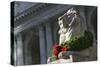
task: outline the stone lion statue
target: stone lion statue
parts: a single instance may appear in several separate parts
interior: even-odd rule
[[[86,29],[85,25],[86,26],[84,23],[84,21],[80,15],[80,13],[78,12],[79,11],[74,8],[70,8],[66,13],[58,18],[58,23],[60,28],[58,32],[60,36],[59,37],[59,45],[66,43],[65,42],[70,40],[70,38],[75,36],[78,37],[82,36],[85,29]]]
[[[68,11],[67,9],[67,12],[63,14],[63,15],[58,18],[59,30],[58,29],[59,39],[59,46],[61,46],[67,42],[67,41],[71,41],[69,40],[73,37],[81,38],[79,37],[84,36],[84,32],[87,28],[82,15],[81,14],[78,10],[72,7],[72,9],[71,7]],[[72,62],[73,60],[72,56],[73,52],[74,51],[64,51],[66,52],[62,51],[60,53],[59,51],[58,58],[61,59],[68,59],[65,61],[70,60],[67,62]],[[48,60],[50,61],[52,57],[51,56]]]
[[[86,30],[86,26],[83,18],[79,12],[79,11],[74,8],[70,8],[67,12],[58,18],[58,23],[60,28],[58,32],[59,36],[59,44],[60,46],[65,43],[71,39],[71,37],[75,37],[80,38],[78,37],[84,36],[84,31]],[[66,53],[64,53],[60,52],[58,56],[60,58],[65,57],[65,58],[69,56],[67,55],[66,54]],[[68,55],[70,56],[71,56],[73,55]],[[72,57],[69,58],[72,59]],[[67,53],[68,54],[68,51]]]

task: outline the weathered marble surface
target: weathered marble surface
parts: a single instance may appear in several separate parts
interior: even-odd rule
[[[60,64],[65,63],[69,63],[73,62],[72,55],[68,56],[71,58],[67,59],[61,59],[51,62],[47,63],[50,64]]]

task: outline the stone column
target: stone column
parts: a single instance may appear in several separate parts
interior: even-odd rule
[[[13,54],[14,64],[16,67],[17,63],[17,56],[16,58],[17,54],[17,48],[16,47],[17,45],[16,40],[14,35],[14,49]]]
[[[16,65],[23,65],[23,48],[22,37],[20,33],[19,33],[16,38],[16,42],[17,40],[16,45],[17,43],[16,48],[16,54],[17,52],[16,59],[17,57],[16,61]]]
[[[48,23],[46,23],[46,37],[47,49],[47,59],[49,57],[50,49],[51,48],[53,44],[52,33],[50,22]]]
[[[41,64],[46,64],[46,52],[45,39],[45,33],[43,27],[44,26],[39,26],[39,39],[40,43],[39,41],[40,45],[40,52]]]

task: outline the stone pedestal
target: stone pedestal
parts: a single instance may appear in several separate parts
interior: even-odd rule
[[[68,56],[71,58],[67,59],[61,59],[48,63],[49,64],[58,64],[69,63],[73,62],[73,60],[72,55]]]

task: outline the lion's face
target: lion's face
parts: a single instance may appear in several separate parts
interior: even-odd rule
[[[72,19],[75,17],[75,14],[70,14],[65,16],[60,20],[59,19],[59,24],[60,28],[65,27],[63,28],[68,28],[69,24],[73,21],[71,20],[76,21]]]

